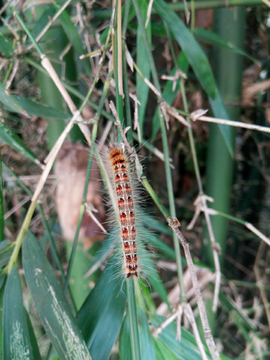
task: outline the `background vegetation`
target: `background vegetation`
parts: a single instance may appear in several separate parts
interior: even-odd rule
[[[199,1],[176,3],[154,0],[153,4],[140,0],[118,2],[72,1],[33,1],[1,2],[0,53],[0,100],[1,104],[0,143],[0,349],[3,359],[196,359],[219,358],[215,346],[222,359],[269,359],[270,310],[269,305],[269,134],[269,3],[257,0]],[[141,232],[146,241],[145,258],[152,274],[144,280],[121,282],[117,277],[117,264],[112,252],[113,230],[105,237],[93,217],[107,229],[107,204],[103,205],[101,195],[106,187],[106,170],[99,155],[100,148],[127,127],[131,127],[126,133],[127,141],[136,148],[143,166],[143,174],[138,161],[135,166],[139,180],[146,190],[140,194],[144,204],[141,216]],[[201,121],[193,113],[200,109],[208,109],[207,117],[237,121],[237,127]],[[215,342],[208,341],[204,315],[206,313]],[[188,242],[195,268],[189,263]],[[117,113],[112,115],[110,100],[115,104]],[[261,127],[256,129],[246,128],[247,123]],[[174,219],[181,221],[181,234]],[[200,304],[200,291],[207,311]],[[97,180],[101,175],[104,185]]]

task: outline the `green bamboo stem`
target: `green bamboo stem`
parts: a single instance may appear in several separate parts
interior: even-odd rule
[[[234,162],[223,140],[217,124],[211,124],[208,143],[208,148],[206,168],[206,194],[214,199],[214,203],[210,206],[224,213],[229,213]],[[241,92],[243,61],[243,57],[239,55],[222,48],[214,48],[214,68],[218,86],[224,103],[241,103]],[[245,8],[224,9],[215,10],[214,21],[215,22],[214,29],[219,35],[232,42],[240,48],[243,46],[245,35]],[[220,264],[222,269],[226,252],[228,220],[223,217],[213,217],[212,222],[213,229],[216,241],[220,244],[222,251],[220,258]],[[233,120],[238,120],[240,115],[241,108],[236,105],[227,105],[226,108],[229,118]],[[209,241],[209,245],[203,246],[202,251],[203,258],[209,265],[213,265],[212,249]],[[230,128],[230,140],[232,149],[234,149],[236,132],[236,128]],[[204,238],[209,236],[204,230]],[[237,17],[235,17],[235,10],[237,11]]]
[[[132,360],[141,360],[140,347],[139,339],[138,324],[137,310],[136,308],[135,295],[134,282],[133,278],[126,280],[127,297],[128,307],[128,312],[130,328],[131,349],[132,355]]]
[[[3,190],[3,185],[2,168],[2,162],[1,151],[1,147],[0,150],[0,242],[4,240],[5,239],[5,235],[4,231],[5,227],[4,214],[4,207]]]
[[[228,8],[238,6],[265,6],[261,0],[211,0],[207,1],[194,1],[195,10],[205,9]],[[183,12],[186,8],[190,10],[192,7],[192,1],[188,1],[184,3],[168,3],[170,9],[176,12]],[[111,16],[111,10],[95,10],[93,14],[94,19],[109,19]],[[152,9],[152,14],[156,14],[155,9]]]

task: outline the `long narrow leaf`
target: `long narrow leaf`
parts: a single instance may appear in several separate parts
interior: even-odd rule
[[[6,240],[5,240],[0,243],[0,268],[6,265],[7,264],[12,253],[12,251],[14,247],[14,243],[10,243]]]
[[[16,266],[14,266],[8,277],[7,283],[5,288],[4,299],[3,322],[3,359],[8,360],[20,359],[35,360],[41,359],[34,334],[33,333],[32,326],[28,318],[28,316],[23,305],[22,289],[21,288],[20,280]]]
[[[74,25],[70,18],[70,17],[66,10],[64,11],[63,11],[59,17],[60,20],[64,31],[69,40],[72,44],[76,51],[78,56],[84,54],[84,51],[80,37],[77,30]],[[91,71],[88,59],[83,59],[82,62],[84,66],[87,75],[91,77]]]
[[[176,340],[176,323],[171,323],[158,335],[158,339],[163,342],[163,346],[164,345],[178,357],[184,360],[201,360],[201,357],[193,336],[182,328],[181,341]],[[150,316],[151,322],[154,328],[160,325],[166,318],[154,315]]]
[[[4,212],[4,205],[3,188],[3,184],[2,167],[2,163],[1,148],[0,151],[0,242],[4,240],[5,236],[4,229],[5,229]]]
[[[56,351],[61,359],[70,360],[88,360],[92,359],[80,332],[70,310],[62,290],[56,278],[55,274],[44,253],[41,247],[32,234],[28,232],[23,243],[23,265],[25,272],[26,280],[34,301],[37,310],[44,327]]]
[[[119,333],[123,319],[124,309],[125,311],[126,296],[122,288],[122,281],[117,278],[118,266],[117,262],[115,258],[111,258],[97,283],[80,310],[77,317],[77,321],[93,358],[93,360],[108,359],[115,341]]]
[[[10,128],[0,121],[0,138],[10,146],[21,153],[23,155],[39,166],[40,166],[40,164],[35,155],[24,143],[19,137],[16,133],[13,132]]]
[[[63,112],[57,110],[51,107],[46,105],[42,105],[30,99],[18,96],[13,96],[29,115],[33,116],[42,117],[47,119],[51,119],[66,120],[71,118],[71,116]]]
[[[219,35],[213,32],[206,29],[200,28],[196,28],[194,34],[197,39],[202,41],[206,43],[226,48],[238,54],[245,56],[253,62],[258,64],[258,61],[247,53],[238,47],[233,44],[233,43],[228,41]]]
[[[0,102],[15,112],[19,112],[19,113],[23,111],[23,107],[19,104],[15,98],[7,93],[4,86],[0,82]]]
[[[154,8],[160,16],[167,24],[174,36],[176,40],[184,51],[189,63],[193,69],[201,84],[210,98],[214,99],[216,95],[216,90],[214,78],[209,62],[204,52],[191,33],[180,19],[175,12],[171,10],[169,6],[162,0],[155,0],[153,4]]]

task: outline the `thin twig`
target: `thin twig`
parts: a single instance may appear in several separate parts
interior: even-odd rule
[[[67,0],[63,5],[50,20],[50,17],[49,20],[45,27],[43,28],[36,38],[35,37],[36,42],[38,42],[48,30],[50,27],[57,19],[65,9],[70,3],[73,0]],[[26,49],[26,51],[29,51],[34,45],[35,44],[30,44]]]
[[[254,267],[254,271],[256,279],[256,283],[259,289],[260,293],[264,306],[267,318],[269,329],[270,327],[270,312],[269,303],[265,290],[262,285],[263,285],[262,281],[261,280],[261,276],[259,268],[259,263],[263,255],[265,248],[265,244],[261,243],[259,249],[257,253],[255,262]]]
[[[190,114],[190,117],[194,122],[198,120],[208,122],[220,124],[237,127],[244,128],[252,130],[256,130],[258,131],[270,133],[270,127],[266,127],[252,124],[247,124],[242,122],[229,120],[222,119],[205,116],[201,116],[199,115],[202,110],[198,110]]]
[[[184,250],[185,255],[190,273],[195,294],[200,314],[200,317],[202,322],[205,340],[213,360],[217,360],[220,359],[219,353],[217,351],[216,347],[211,331],[207,317],[205,307],[199,285],[194,266],[189,248],[189,244],[188,243],[179,229],[180,224],[178,220],[172,217],[168,217],[167,220],[168,224],[172,229],[180,241]]]

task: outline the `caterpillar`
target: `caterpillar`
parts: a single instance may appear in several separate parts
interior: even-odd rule
[[[113,144],[108,147],[108,154],[111,170],[111,178],[113,190],[117,200],[118,215],[120,226],[122,248],[124,260],[124,271],[127,278],[134,277],[138,277],[138,260],[136,238],[136,224],[134,204],[134,192],[132,189],[132,180],[128,160],[126,155],[119,144]]]

